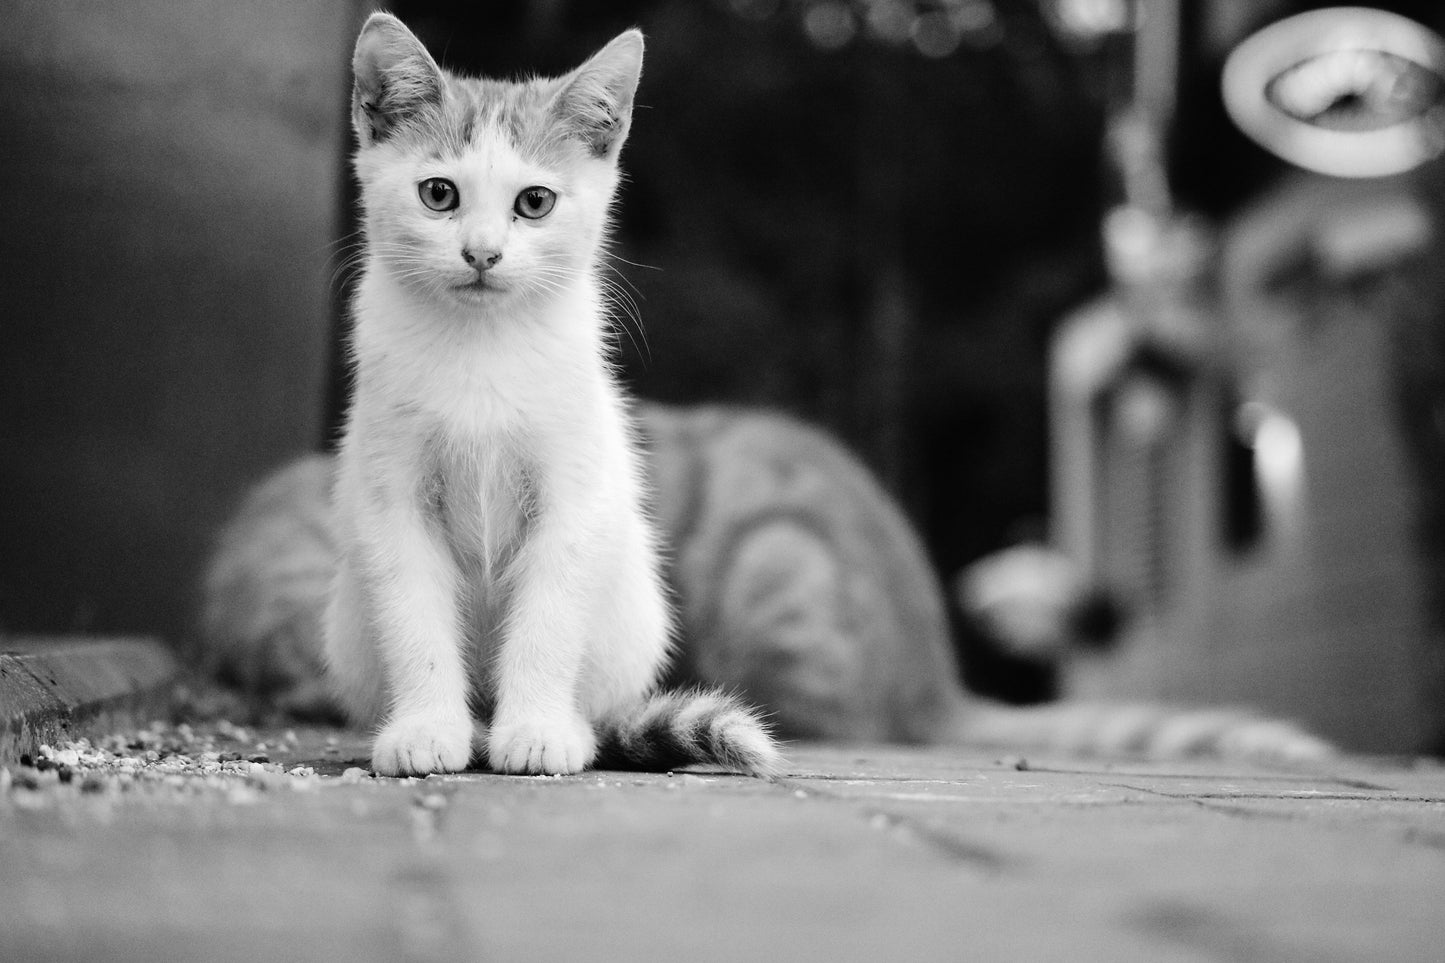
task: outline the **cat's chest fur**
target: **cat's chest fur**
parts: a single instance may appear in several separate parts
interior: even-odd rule
[[[544,511],[556,476],[587,472],[591,490],[611,489],[608,476],[622,471],[607,454],[607,434],[599,425],[614,405],[597,332],[595,292],[584,282],[558,296],[540,311],[482,309],[456,314],[418,302],[379,271],[364,279],[357,300],[353,348],[358,367],[352,420],[362,448],[384,457],[393,472],[412,477],[427,516],[472,586],[498,582]]]
[[[508,564],[536,517],[538,505],[538,470],[534,462],[510,437],[500,434],[468,438],[464,444],[428,444],[426,462],[422,467],[422,485],[427,508],[460,566],[474,577],[490,583]]]

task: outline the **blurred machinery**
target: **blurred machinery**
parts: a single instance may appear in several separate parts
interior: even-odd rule
[[[1134,27],[1132,85],[1113,113],[1109,151],[1119,175],[1119,199],[1103,223],[1112,290],[1061,323],[1051,350],[1053,543],[1077,564],[1079,578],[1106,588],[1130,613],[1122,645],[1070,657],[1063,688],[1072,695],[1247,703],[1303,720],[1352,749],[1413,752],[1445,747],[1445,660],[1421,539],[1420,511],[1392,381],[1392,319],[1413,291],[1408,278],[1440,250],[1434,220],[1407,171],[1441,153],[1441,45],[1425,28],[1374,10],[1322,12],[1278,23],[1240,45],[1226,70],[1226,102],[1243,131],[1287,160],[1360,181],[1297,173],[1215,229],[1174,206],[1162,155],[1172,118],[1178,4],[1160,1]]]

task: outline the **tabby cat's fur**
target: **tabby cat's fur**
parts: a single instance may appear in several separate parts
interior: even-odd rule
[[[1290,724],[1240,711],[1061,703],[1025,708],[1001,706],[960,689],[941,589],[915,532],[860,462],[826,435],[783,416],[718,408],[673,408],[645,403],[638,412],[647,448],[646,464],[681,622],[681,639],[671,681],[736,688],[767,709],[784,737],[955,744],[1170,756],[1198,753],[1286,759],[1323,758],[1331,747]],[[325,455],[299,459],[256,488],[223,533],[206,579],[204,625],[208,659],[215,668],[244,686],[307,711],[325,708],[316,624],[336,552],[325,496],[331,464]]]

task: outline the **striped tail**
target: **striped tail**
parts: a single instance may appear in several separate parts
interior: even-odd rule
[[[782,756],[766,722],[757,711],[733,696],[712,688],[657,693],[649,697],[630,714],[606,720],[598,727],[599,745],[594,767],[604,769],[659,772],[692,765],[714,766],[763,778],[773,778],[781,773]]]
[[[1177,759],[1192,756],[1289,763],[1325,760],[1337,754],[1332,745],[1291,722],[1240,709],[1224,708],[1197,709],[1163,706],[1069,702],[1023,707],[1008,706],[979,700],[960,706],[951,734],[956,742],[1002,748],[1048,750],[1070,753]]]

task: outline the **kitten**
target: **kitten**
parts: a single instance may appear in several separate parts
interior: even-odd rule
[[[876,742],[935,743],[1170,757],[1201,754],[1280,760],[1316,759],[1330,755],[1330,746],[1292,724],[1243,711],[1067,702],[1015,709],[962,690],[947,623],[944,595],[917,534],[859,460],[818,430],[779,415],[714,407],[678,408],[643,403],[638,411],[657,522],[670,558],[665,574],[678,603],[682,639],[668,683],[728,687],[761,704],[784,737]],[[325,711],[313,684],[321,669],[316,623],[324,596],[317,587],[336,551],[324,495],[333,460],[313,454],[285,466],[256,488],[222,533],[206,577],[202,632],[208,664],[260,695],[313,712]]]
[[[466,769],[476,743],[496,772],[570,774],[595,762],[600,734],[610,762],[658,766],[704,761],[766,776],[777,768],[778,752],[755,712],[716,691],[649,696],[670,653],[671,624],[626,405],[610,369],[608,317],[597,274],[641,66],[643,39],[637,31],[624,32],[573,72],[561,78],[515,82],[463,78],[443,71],[400,20],[377,12],[366,21],[355,46],[353,111],[366,240],[364,270],[354,299],[351,349],[356,386],[336,461],[331,528],[339,549],[330,599],[319,622],[334,696],[352,721],[379,726],[371,754],[374,771],[392,776]]]

